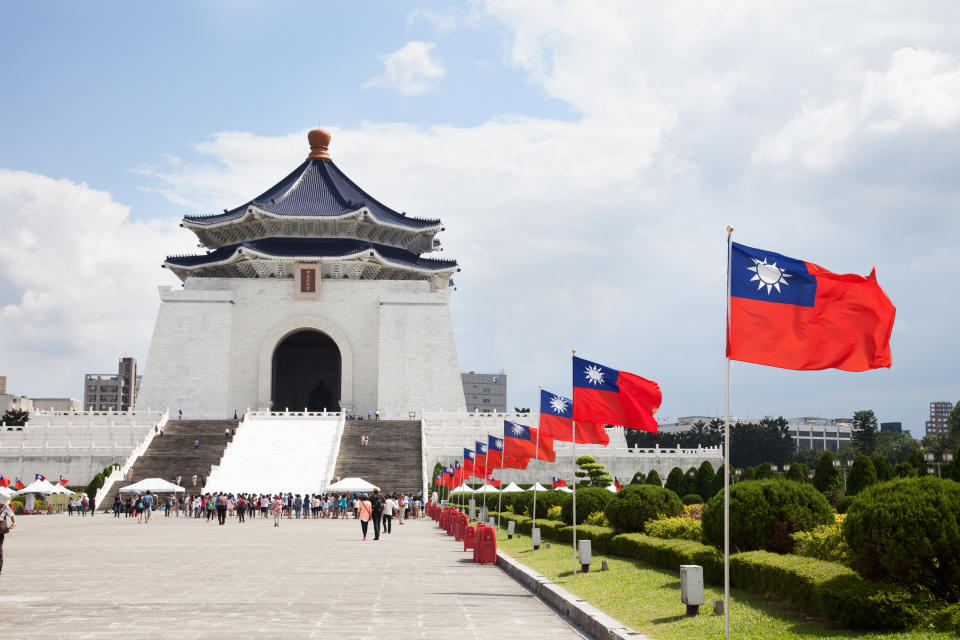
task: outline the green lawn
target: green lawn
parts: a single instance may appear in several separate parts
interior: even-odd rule
[[[537,552],[532,551],[529,536],[517,536],[511,541],[503,535],[498,541],[499,549],[571,592],[583,598],[625,624],[655,640],[723,639],[723,617],[712,616],[712,599],[723,597],[722,588],[707,588],[705,605],[697,617],[686,617],[679,593],[679,569],[675,572],[653,569],[638,562],[612,556],[594,555],[592,572],[572,576],[573,558],[571,545],[553,542],[548,550],[544,544]],[[731,637],[739,639],[775,640],[812,639],[825,640],[846,638],[896,640],[956,640],[956,636],[931,630],[894,633],[863,633],[837,629],[815,622],[803,615],[744,591],[733,589],[731,593]],[[606,558],[611,571],[599,572],[600,564]]]

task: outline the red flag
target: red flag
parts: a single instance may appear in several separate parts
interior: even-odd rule
[[[619,481],[615,475],[614,480],[614,485],[617,491],[619,491],[623,488],[621,483]]]
[[[62,473],[60,476],[59,485],[63,486],[67,486],[66,485],[68,481],[67,479],[63,478]]]
[[[620,371],[573,356],[573,420],[622,426],[656,433],[658,424],[653,416],[659,408],[662,401],[662,393],[657,383],[628,372]]]
[[[476,476],[482,478],[484,471],[488,468],[487,457],[487,444],[479,441],[475,441],[474,460],[474,469],[482,475]]]
[[[552,477],[552,487],[556,489],[557,488],[566,487],[567,483],[564,479],[557,477]]]
[[[9,487],[10,483],[9,479],[2,475],[0,475],[0,486],[4,487],[5,488]]]
[[[831,368],[849,371],[860,371],[891,366],[890,338],[896,310],[877,282],[875,270],[865,277],[853,274],[836,274],[816,265],[771,252],[732,243],[730,270],[730,312],[726,354],[734,360],[798,370],[815,370]]]
[[[497,479],[491,474],[492,475],[489,475],[487,479],[487,483],[495,487],[495,488],[499,488],[501,485],[501,481]]]
[[[541,438],[548,438],[552,440],[571,441],[574,437],[574,427],[572,419],[573,402],[569,399],[541,389],[541,396],[539,429]],[[575,422],[575,442],[581,444],[609,444],[609,437],[603,425],[586,422]]]
[[[538,437],[537,429],[504,420],[504,454],[518,459],[533,458],[550,462],[555,462],[556,456],[550,438]]]
[[[23,489],[25,486],[23,482],[18,478],[17,477],[14,485],[14,489],[18,491]]]
[[[463,462],[463,474],[466,479],[476,475],[475,464],[475,453],[471,450],[464,447]]]

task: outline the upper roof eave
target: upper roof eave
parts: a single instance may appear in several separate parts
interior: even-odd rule
[[[194,230],[210,230],[244,222],[251,218],[259,216],[277,219],[289,219],[293,220],[304,219],[312,220],[321,218],[331,220],[342,220],[367,214],[373,215],[366,206],[334,216],[328,216],[283,214],[275,213],[251,203],[227,213],[207,217],[212,218],[218,217],[222,219],[209,223],[204,222],[201,217],[184,216],[182,227]],[[415,233],[437,233],[444,229],[441,223],[438,219],[433,226],[416,228],[388,221],[377,220],[378,224]],[[229,219],[223,219],[225,215],[235,214],[236,216]]]

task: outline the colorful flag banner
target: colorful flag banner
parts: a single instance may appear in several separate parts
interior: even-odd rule
[[[571,442],[574,437],[572,424],[573,410],[573,404],[571,400],[557,394],[541,389],[540,396],[540,417],[539,428],[541,438]],[[603,424],[598,424],[586,422],[576,422],[575,442],[579,444],[594,444],[609,445],[609,439]]]
[[[659,408],[662,401],[662,395],[659,385],[655,382],[625,371],[621,371],[573,356],[573,420],[602,424],[609,424],[656,433],[658,424],[653,416]]]

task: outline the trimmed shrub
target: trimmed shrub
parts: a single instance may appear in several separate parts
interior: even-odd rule
[[[536,516],[538,519],[552,517],[549,514],[552,508],[561,505],[565,497],[570,494],[556,490],[536,491]],[[527,508],[524,512],[528,515],[532,515],[531,510],[533,506],[533,492],[531,491],[528,499],[525,498]],[[556,519],[560,519],[558,514]]]
[[[841,471],[833,466],[835,458],[831,452],[825,451],[821,457],[817,465],[813,481],[813,485],[820,491],[824,493],[832,489],[837,489],[843,487],[843,481]]]
[[[895,480],[868,488],[851,505],[844,524],[844,536],[853,553],[854,566],[868,579],[887,580],[909,587],[919,585],[949,602],[960,601],[960,483],[934,478],[912,478]]]
[[[742,470],[741,481],[751,481],[757,479],[756,474],[756,469],[752,467],[748,467]]]
[[[688,494],[682,497],[682,503],[685,505],[701,504],[705,502],[701,496],[702,495],[694,494]]]
[[[656,469],[652,469],[649,473],[646,478],[645,484],[650,485],[663,487],[663,482],[659,474]]]
[[[675,571],[683,564],[694,564],[703,566],[705,581],[716,583],[723,581],[723,556],[710,546],[687,540],[671,540],[654,537],[638,533],[627,533],[617,535],[611,539],[609,553],[643,562],[653,566]]]
[[[693,493],[696,493],[697,489],[696,478],[697,468],[691,466],[685,473],[680,486],[680,490],[676,495],[685,495]]]
[[[878,483],[877,474],[875,468],[871,459],[864,455],[857,455],[847,476],[846,496],[855,496],[868,487]]]
[[[839,514],[846,514],[848,510],[850,505],[856,498],[856,496],[850,495],[844,495],[839,498],[834,506]]]
[[[600,553],[605,554],[610,553],[612,539],[617,534],[614,530],[608,527],[589,525],[585,524],[577,527],[577,536],[578,540],[585,539],[591,539],[594,553]],[[564,526],[555,532],[557,536],[557,540],[561,542],[572,543],[573,531],[573,526]]]
[[[654,537],[666,539],[676,539],[691,540],[697,542],[702,542],[702,525],[701,521],[682,517],[671,517],[658,519],[649,521],[646,525],[646,534]]]
[[[809,469],[806,464],[800,463],[791,463],[790,468],[785,474],[785,478],[792,481],[804,483],[808,482]]]
[[[681,491],[684,476],[683,471],[678,467],[674,467],[670,472],[664,485],[665,488],[674,492],[675,494],[680,495],[680,489]]]
[[[589,514],[599,511],[604,511],[605,506],[613,499],[614,495],[605,488],[597,487],[585,487],[576,489],[577,511],[577,525],[581,524]],[[572,516],[573,494],[563,493],[564,497],[562,504],[562,521],[569,525],[573,524]],[[635,490],[646,485],[627,486],[624,490],[631,489]]]
[[[633,476],[629,484],[644,484],[646,480],[646,477],[644,473],[638,470]]]
[[[536,527],[540,529],[542,537],[553,540],[559,540],[559,530],[565,527],[565,523],[558,520],[540,519],[536,519]],[[532,530],[532,524],[528,525]]]
[[[689,493],[694,494],[708,498],[713,496],[715,492],[713,489],[716,477],[712,464],[706,459],[697,470],[694,483],[694,490]]]
[[[908,462],[901,462],[896,465],[894,469],[894,476],[897,478],[914,478],[918,477],[918,470]]]
[[[755,478],[758,480],[773,479],[775,475],[772,469],[772,465],[768,462],[764,462],[754,467],[755,471]]]
[[[730,542],[732,551],[748,551],[762,549],[788,554],[793,548],[793,541],[790,534],[800,531],[808,531],[819,525],[834,523],[833,512],[825,497],[810,485],[777,479],[773,480],[740,482],[730,488]],[[718,494],[709,501],[703,515],[703,540],[719,548],[723,546],[723,496]]]
[[[894,470],[889,460],[884,454],[876,453],[871,458],[875,468],[878,482],[885,482],[894,478]]]
[[[670,517],[682,515],[683,505],[675,493],[667,489],[650,485],[624,487],[606,506],[605,513],[612,527],[620,532],[643,532],[645,523],[651,520],[665,516]]]

